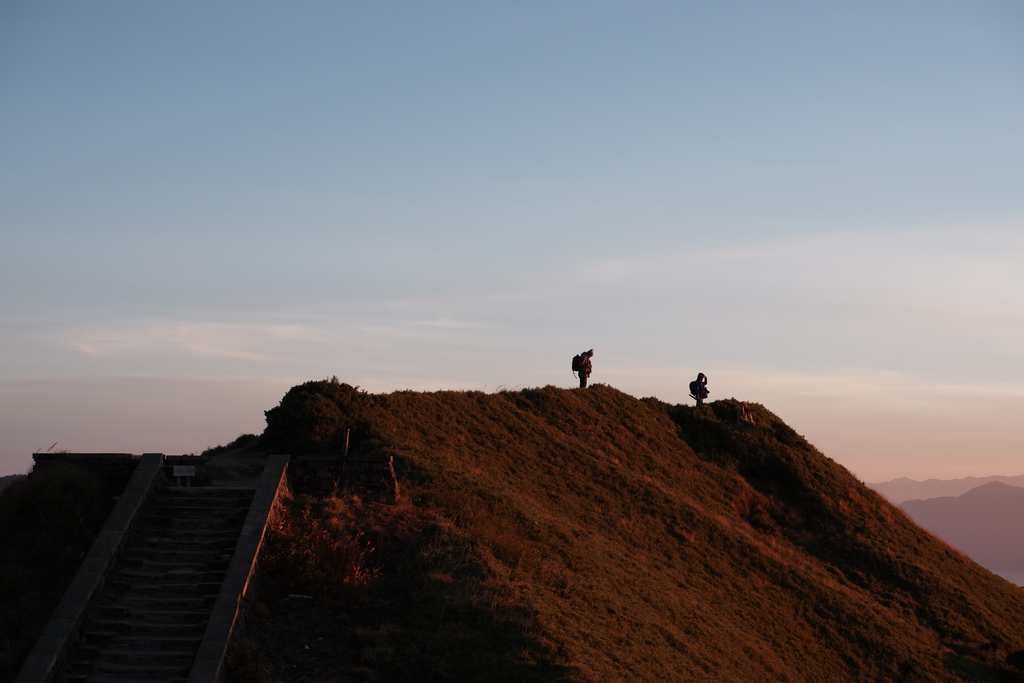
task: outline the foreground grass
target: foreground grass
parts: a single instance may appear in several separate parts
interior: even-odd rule
[[[1024,680],[1024,594],[916,527],[901,513],[815,449],[768,410],[758,412],[756,428],[738,424],[735,401],[720,401],[698,409],[631,397],[601,384],[583,392],[546,388],[491,394],[460,392],[366,394],[333,380],[296,386],[269,415],[265,440],[279,450],[297,444],[311,452],[335,449],[345,427],[356,427],[355,452],[394,454],[404,496],[396,507],[363,502],[351,491],[323,500],[296,494],[282,526],[270,540],[261,596],[242,642],[232,652],[233,680],[520,681],[999,681]]]
[[[268,540],[259,598],[250,617],[247,638],[231,652],[232,680],[300,681],[391,680],[414,681],[427,679],[476,680],[487,670],[495,681],[560,680],[561,667],[554,665],[532,616],[506,582],[490,574],[473,543],[449,524],[408,503],[391,506],[364,503],[356,497],[321,500],[301,496],[291,499],[286,518]]]

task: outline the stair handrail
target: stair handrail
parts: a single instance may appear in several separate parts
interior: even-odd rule
[[[231,559],[188,679],[188,683],[217,683],[224,674],[223,664],[231,638],[244,613],[246,595],[255,574],[259,552],[269,523],[286,490],[286,477],[289,455],[271,455],[268,459]]]

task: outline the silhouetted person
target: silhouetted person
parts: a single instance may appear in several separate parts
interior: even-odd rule
[[[592,371],[592,363],[591,359],[594,354],[594,350],[591,349],[581,354],[581,359],[579,372],[580,388],[586,388],[589,377]]]
[[[692,381],[689,386],[690,394],[696,401],[696,405],[698,406],[702,405],[703,400],[707,398],[710,392],[706,389],[707,378],[703,373],[699,373],[696,380]]]

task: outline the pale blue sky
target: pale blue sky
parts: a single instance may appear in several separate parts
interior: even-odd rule
[[[865,479],[1024,473],[1024,161],[1024,5],[1014,1],[817,2],[0,2],[0,475],[28,470],[32,450],[195,452],[263,428],[263,415],[294,383],[333,376],[371,391],[572,386],[568,357],[594,346],[594,381],[672,402],[687,402],[686,383],[702,370],[714,397],[763,402],[826,453]]]

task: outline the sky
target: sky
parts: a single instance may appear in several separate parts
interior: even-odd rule
[[[265,427],[264,413],[297,383],[333,377],[371,392],[450,389],[492,391],[549,385],[572,387],[571,355],[595,348],[593,381],[672,403],[688,403],[688,381],[704,371],[712,399],[733,397],[765,405],[827,455],[865,481],[1024,474],[1024,6],[1015,0],[624,2],[589,1],[170,2],[3,0],[0,11],[0,474],[25,473],[35,451],[195,453]]]

